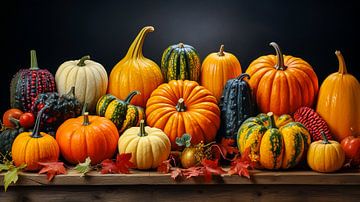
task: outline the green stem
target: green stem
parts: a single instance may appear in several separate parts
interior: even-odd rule
[[[144,137],[148,135],[145,130],[145,122],[146,121],[142,120],[140,122],[140,131],[138,135],[141,137]]]
[[[83,56],[78,63],[77,66],[85,66],[86,64],[85,65],[85,60],[90,60],[90,56],[88,55],[84,56]]]
[[[20,128],[20,121],[19,120],[12,117],[9,118],[9,119],[11,123],[15,125],[15,128]]]
[[[224,47],[223,43],[220,47],[218,54],[220,56],[224,56],[225,55],[224,52]]]
[[[129,104],[132,99],[135,95],[137,95],[141,94],[140,91],[135,90],[131,92],[130,92],[128,96],[126,97],[124,101],[125,103]]]
[[[330,142],[329,142],[327,137],[325,133],[322,131],[321,130],[322,139],[323,139],[322,143],[325,144],[330,144]]]
[[[276,128],[276,126],[274,118],[273,112],[268,112],[267,114],[269,122],[269,127],[272,128]]]
[[[31,64],[30,66],[30,70],[37,70],[39,69],[37,61],[36,51],[35,50],[31,50],[30,53],[30,61],[31,59],[30,64]]]
[[[181,97],[178,101],[177,105],[176,106],[176,110],[179,112],[184,112],[186,109],[185,102],[184,104],[184,99],[182,98]]]
[[[83,124],[81,125],[86,126],[90,125],[89,117],[89,113],[88,112],[84,112],[83,118],[84,116],[83,123]]]
[[[337,57],[339,64],[339,68],[338,72],[341,74],[347,74],[347,70],[344,58],[340,51],[336,51],[335,53]]]
[[[277,58],[277,64],[276,62],[275,68],[278,70],[285,70],[286,68],[286,66],[284,64],[284,58],[279,46],[278,45],[277,43],[273,42],[271,42],[270,45],[271,46],[275,49]]]
[[[242,73],[241,75],[237,77],[238,78],[236,79],[241,81],[245,78],[250,79],[250,75],[246,73]]]
[[[88,103],[84,103],[84,106],[83,104],[81,115],[84,115],[87,111]]]
[[[35,123],[35,125],[33,131],[31,135],[32,138],[41,138],[42,136],[40,134],[40,123],[41,117],[44,111],[50,107],[47,105],[45,105],[38,113]]]

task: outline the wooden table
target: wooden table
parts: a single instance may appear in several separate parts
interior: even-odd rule
[[[45,176],[34,173],[21,173],[19,180],[15,186],[10,186],[5,194],[1,189],[0,196],[0,201],[63,201],[117,201],[121,200],[128,201],[235,201],[239,200],[254,201],[360,201],[360,170],[354,170],[340,173],[324,174],[308,171],[285,171],[274,172],[253,170],[251,180],[242,177],[225,175],[214,178],[211,183],[205,183],[200,179],[192,179],[185,181],[177,182],[170,178],[170,174],[161,174],[149,171],[135,171],[131,174],[111,174],[103,175],[94,171],[83,177],[73,171],[69,171],[67,175],[57,175],[53,181],[48,182]],[[3,172],[0,176],[0,181],[3,181]]]

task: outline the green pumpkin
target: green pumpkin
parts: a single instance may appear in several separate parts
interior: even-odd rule
[[[201,65],[200,58],[196,50],[192,46],[181,43],[169,46],[164,52],[162,56],[161,65],[161,70],[166,83],[171,80],[188,80],[199,81],[200,77]]]
[[[131,91],[124,101],[117,98],[111,94],[107,94],[103,96],[98,100],[96,108],[96,114],[104,117],[112,121],[116,125],[118,129],[120,134],[127,129],[131,127],[139,126],[141,120],[144,119],[145,114],[143,108],[136,106],[130,104],[131,99],[136,95],[141,93],[138,91]]]
[[[20,128],[18,122],[12,122],[17,126],[14,128],[6,128],[2,127],[0,134],[0,154],[1,152],[0,159],[0,164],[5,156],[8,160],[12,160],[11,155],[12,144],[17,136],[21,133],[25,131],[24,128]]]

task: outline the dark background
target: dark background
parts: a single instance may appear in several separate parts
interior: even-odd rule
[[[359,44],[359,35],[354,28],[359,26],[359,6],[355,6],[355,1],[262,1],[225,0],[209,1],[147,1],[143,0],[129,1],[112,0],[108,1],[77,1],[73,0],[49,1],[33,0],[29,1],[3,1],[0,8],[1,24],[1,84],[0,115],[9,107],[9,84],[12,77],[19,69],[29,67],[29,49],[36,49],[40,68],[48,68],[54,75],[58,66],[66,60],[77,59],[86,54],[90,54],[94,60],[103,64],[110,74],[111,69],[126,53],[129,46],[141,28],[146,25],[151,25],[155,26],[155,32],[148,35],[144,47],[144,55],[160,64],[162,51],[169,45],[181,42],[194,46],[198,51],[202,59],[211,52],[217,51],[221,43],[225,44],[225,49],[237,56],[241,63],[243,73],[251,61],[264,54],[274,54],[272,48],[268,46],[269,42],[276,41],[281,47],[284,53],[303,58],[313,66],[319,78],[319,82],[323,81],[326,76],[338,70],[338,64],[334,53],[336,49],[341,50],[346,60],[349,72],[360,79],[358,58],[359,48],[354,44]]]

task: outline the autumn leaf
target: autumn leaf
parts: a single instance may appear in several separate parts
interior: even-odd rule
[[[118,173],[129,174],[130,172],[129,168],[134,168],[134,164],[131,162],[130,161],[132,153],[124,153],[122,154],[118,154],[116,158],[115,163],[113,160],[107,159],[101,162],[102,169],[101,172],[103,174],[114,173]]]
[[[66,170],[63,162],[38,162],[39,165],[43,166],[39,173],[40,174],[46,173],[48,181],[51,181],[55,176],[56,175],[62,174],[66,174]]]
[[[204,167],[198,166],[196,167],[191,167],[187,169],[183,169],[183,176],[187,177],[185,178],[188,179],[192,177],[194,177],[203,176],[204,174]]]
[[[87,173],[92,169],[91,165],[91,161],[90,157],[88,157],[84,160],[86,161],[82,163],[80,163],[77,165],[76,166],[74,169],[75,170],[80,173],[82,174],[80,176],[82,177],[86,175],[86,173]]]
[[[204,167],[205,168],[203,172],[204,177],[207,182],[211,181],[212,177],[212,175],[219,175],[227,173],[219,166],[218,161],[219,160],[214,160],[203,159],[201,163]]]
[[[182,170],[184,169],[176,168],[173,170],[172,169],[171,175],[171,179],[172,177],[175,181],[176,180],[183,177],[183,173]]]
[[[231,164],[231,166],[228,172],[228,174],[232,175],[236,174],[240,176],[243,176],[249,179],[250,179],[249,169],[254,169],[255,165],[255,162],[251,159],[250,154],[250,148],[247,148],[241,157],[234,160]]]
[[[172,160],[170,159],[164,161],[158,166],[157,171],[157,172],[165,174],[169,173],[171,168],[172,167],[170,161]]]
[[[18,179],[18,172],[25,168],[26,166],[26,164],[23,164],[18,167],[14,166],[11,162],[11,164],[0,164],[2,170],[7,170],[7,171],[4,176],[4,190],[6,193],[8,186],[12,183],[16,183]]]
[[[237,154],[238,152],[238,151],[237,147],[233,146],[235,145],[235,143],[234,139],[230,138],[222,138],[220,145],[220,147],[225,156],[227,156],[227,154],[233,155],[231,154]]]

